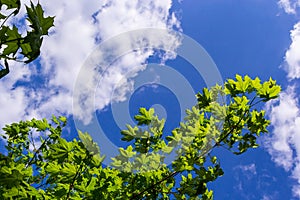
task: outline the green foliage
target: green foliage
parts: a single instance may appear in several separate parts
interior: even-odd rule
[[[237,75],[235,80],[229,78],[224,87],[218,85],[197,94],[198,104],[185,112],[186,116],[183,122],[169,134],[164,133],[165,120],[157,117],[152,109],[141,108],[139,114],[135,116],[138,126],[127,125],[127,129],[121,132],[124,141],[132,143],[125,148],[119,148],[120,154],[112,159],[111,167],[102,165],[105,156],[101,156],[99,148],[88,134],[78,131],[80,140],[67,141],[61,137],[62,128],[66,125],[66,118],[53,116],[51,124],[46,119],[21,122],[8,125],[3,129],[5,133],[1,136],[7,141],[6,154],[0,154],[0,199],[7,199],[213,199],[213,191],[208,189],[208,184],[224,174],[220,161],[213,153],[214,148],[225,148],[235,154],[242,154],[250,148],[257,148],[256,138],[263,133],[267,133],[269,122],[265,117],[265,112],[254,107],[261,102],[265,102],[277,97],[281,88],[271,79],[263,83],[257,78],[253,80],[249,76],[242,77]],[[166,159],[169,155],[174,155],[171,165],[167,166]]]
[[[12,60],[20,62],[29,63],[36,59],[40,54],[40,50],[42,43],[44,35],[48,35],[48,31],[53,25],[54,21],[54,17],[44,17],[44,11],[39,3],[35,5],[31,2],[30,8],[26,6],[27,16],[26,18],[29,23],[26,33],[21,33],[18,27],[14,24],[6,25],[7,20],[19,14],[21,4],[20,0],[0,0],[0,8],[1,9],[0,20],[1,25],[0,32],[0,48],[4,50],[1,52],[0,59],[4,65],[0,71],[0,79],[9,73],[8,60]],[[10,13],[6,15],[2,12]]]

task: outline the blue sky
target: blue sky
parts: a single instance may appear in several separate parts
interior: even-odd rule
[[[284,90],[288,87],[293,86],[294,90],[293,100],[297,102],[297,78],[287,81],[287,75],[283,70],[288,64],[285,58],[287,49],[290,48],[291,41],[290,32],[298,19],[297,14],[293,15],[286,14],[284,10],[279,7],[276,1],[249,1],[245,2],[229,1],[212,1],[208,2],[200,1],[196,7],[195,2],[187,1],[183,3],[182,22],[182,27],[185,33],[191,36],[201,43],[213,58],[217,65],[223,77],[233,77],[235,73],[258,76],[266,80],[270,75],[277,80],[282,86]],[[297,119],[299,112],[292,102],[290,102],[291,109],[296,109],[298,114],[290,115],[288,110],[283,105],[287,100],[282,97],[277,115],[285,113],[288,119],[280,121],[274,112],[269,113],[272,115],[274,124],[280,127],[282,123],[289,124],[294,129],[294,133],[286,133],[290,130],[284,128],[271,131],[271,143],[277,143],[271,149],[266,146],[262,138],[263,148],[249,152],[242,156],[237,158],[228,155],[224,156],[226,152],[219,153],[224,157],[223,165],[227,173],[221,179],[216,182],[216,199],[291,199],[295,198],[295,187],[299,178],[294,179],[290,178],[291,172],[295,177],[299,177],[299,171],[296,172],[297,158],[293,159],[284,154],[292,149],[292,157],[298,157],[297,147],[291,147],[288,151],[284,146],[290,142],[299,147],[299,142],[295,141],[298,136],[291,136],[292,134],[299,135],[299,129],[295,130],[299,125],[297,127]],[[277,165],[295,165],[285,168],[285,171]],[[298,59],[298,64],[296,64],[299,68],[299,49],[297,53]],[[197,19],[195,23],[191,23],[192,19]],[[288,90],[287,97],[292,92]],[[289,65],[295,66],[295,62]],[[294,186],[294,193],[291,191]],[[189,10],[185,14],[184,10]],[[284,161],[285,159],[289,164]]]
[[[180,2],[171,0],[125,1],[108,0],[104,1],[92,0],[87,4],[83,1],[52,0],[43,3],[47,14],[56,16],[55,26],[49,37],[45,38],[39,60],[27,66],[16,64],[12,67],[11,74],[4,78],[0,86],[2,111],[5,115],[0,115],[0,125],[25,119],[46,117],[50,118],[52,114],[69,116],[70,123],[68,130],[82,129],[91,130],[93,137],[101,143],[102,139],[98,134],[99,127],[110,143],[105,143],[106,151],[112,152],[119,146],[125,146],[120,140],[119,130],[125,128],[125,123],[133,123],[132,118],[140,106],[157,108],[159,116],[167,118],[166,133],[175,128],[184,115],[183,108],[191,106],[196,102],[192,95],[206,86],[207,80],[218,80],[218,74],[224,79],[234,77],[236,73],[266,80],[271,76],[281,84],[283,91],[279,99],[266,105],[268,116],[274,126],[270,127],[270,134],[260,139],[261,147],[250,151],[241,156],[234,156],[221,149],[214,150],[221,160],[225,175],[210,185],[215,191],[215,199],[300,199],[300,116],[299,93],[300,63],[300,0],[268,0],[235,1],[209,0],[198,1],[184,0]],[[207,54],[201,54],[197,48],[188,48],[189,53],[199,53],[199,60],[206,60],[208,64],[202,70],[211,72],[212,68],[217,70],[219,74],[209,72],[207,77],[196,67],[187,61],[188,54],[176,55],[183,41],[178,32],[194,40],[194,44],[203,47]],[[75,136],[71,132],[66,131],[66,137],[71,138]],[[209,62],[208,57],[216,64]],[[161,66],[165,71],[160,71]],[[164,32],[158,30],[170,30]]]

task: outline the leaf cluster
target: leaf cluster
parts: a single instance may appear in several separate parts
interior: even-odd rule
[[[26,64],[31,62],[35,60],[40,54],[40,50],[43,40],[43,36],[47,35],[50,28],[54,26],[54,17],[44,17],[44,11],[39,2],[35,5],[31,2],[31,6],[26,6],[27,15],[26,19],[28,22],[27,29],[26,33],[21,33],[20,31],[22,28],[13,23],[12,25],[5,23],[10,19],[15,16],[19,14],[21,4],[21,0],[0,0],[0,7],[1,11],[0,16],[0,49],[2,49],[0,56],[0,60],[4,63],[0,72],[0,79],[9,73],[9,69],[8,60],[11,60],[25,63]]]
[[[89,134],[78,131],[79,140],[67,141],[60,136],[66,121],[65,117],[53,118],[51,123],[46,120],[36,120],[14,123],[5,127],[3,137],[7,142],[7,154],[0,154],[0,199],[7,199],[213,199],[213,191],[209,190],[209,184],[224,174],[220,160],[214,154],[213,148],[223,148],[237,155],[244,153],[249,149],[258,147],[256,141],[258,136],[267,132],[267,127],[270,123],[265,117],[265,112],[258,109],[258,104],[263,103],[277,97],[281,89],[272,78],[262,84],[258,78],[252,79],[248,76],[242,77],[237,75],[235,80],[229,79],[224,86],[217,85],[209,89],[205,88],[202,93],[197,93],[198,104],[186,111],[186,118],[170,133],[164,133],[165,120],[158,118],[153,109],[141,108],[135,118],[137,125],[133,126],[127,125],[127,129],[121,132],[123,141],[131,143],[125,148],[119,148],[119,155],[113,158],[110,166],[102,165],[105,156],[101,156],[99,148]],[[167,162],[168,158],[173,158],[169,166]],[[36,135],[40,136],[38,140]]]

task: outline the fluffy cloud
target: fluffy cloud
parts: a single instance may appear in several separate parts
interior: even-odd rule
[[[178,45],[177,37],[170,34],[162,29],[148,29],[140,29],[132,31],[128,31],[118,35],[105,41],[97,47],[82,67],[76,83],[74,97],[74,107],[75,115],[87,123],[91,120],[91,114],[95,108],[100,109],[104,108],[111,101],[115,102],[122,101],[126,98],[126,94],[132,90],[133,86],[132,77],[136,76],[139,71],[145,68],[145,60],[154,53],[153,49],[157,49],[161,48],[167,51],[173,51]],[[168,54],[167,58],[172,58],[173,54]],[[165,56],[161,59],[166,59]]]
[[[2,110],[0,117],[1,125],[3,125],[7,123],[9,123],[15,120],[21,120],[21,118],[19,118],[26,114],[26,106],[29,102],[27,97],[29,96],[32,97],[33,93],[29,90],[27,90],[21,87],[14,87],[16,79],[17,80],[21,80],[25,81],[29,79],[28,78],[30,71],[27,67],[23,67],[19,64],[12,68],[10,73],[15,75],[13,76],[7,76],[2,79],[2,83],[0,85],[1,96],[0,99],[1,110]]]
[[[299,193],[300,187],[300,131],[300,119],[299,98],[295,91],[295,87],[289,86],[286,91],[282,92],[279,99],[268,104],[267,108],[273,128],[272,134],[270,138],[269,137],[266,143],[268,150],[276,164],[283,167],[287,171],[292,171],[292,177],[296,179],[299,184],[294,186],[293,190],[295,195],[300,197]]]
[[[272,158],[275,163],[291,173],[291,177],[299,183],[293,186],[293,194],[300,198],[300,125],[300,114],[299,95],[297,92],[299,86],[296,82],[300,77],[300,21],[294,25],[290,35],[291,39],[291,43],[285,55],[285,63],[283,67],[287,74],[288,84],[286,88],[281,94],[279,99],[268,103],[266,107],[273,129],[270,136],[266,141],[266,147]],[[297,9],[300,5],[300,1],[280,0],[279,5],[289,14],[297,14]]]
[[[297,126],[299,126],[300,115],[298,107],[298,101],[293,87],[289,87],[286,92],[282,92],[280,98],[274,102],[268,103],[268,111],[270,115],[273,128],[272,132],[273,136],[269,139],[268,143],[269,151],[272,155],[273,159],[278,165],[283,166],[285,170],[289,170],[293,168],[295,163],[293,156],[293,150],[292,146],[296,146],[297,142],[296,138],[297,134]]]
[[[144,35],[146,36],[128,34],[123,43],[115,43],[108,52],[101,52],[97,46],[113,37],[133,30],[145,28],[157,28],[167,30],[180,29],[180,24],[170,9],[172,5],[172,0],[159,1],[159,0],[124,1],[110,0],[104,1],[92,0],[87,3],[79,0],[70,1],[64,0],[53,0],[41,2],[47,14],[56,16],[55,25],[49,37],[45,37],[41,52],[40,62],[28,67],[15,66],[13,71],[3,80],[0,88],[1,96],[0,101],[2,108],[7,108],[6,116],[2,115],[0,119],[1,127],[6,123],[32,117],[49,117],[53,114],[73,114],[72,107],[73,100],[83,106],[73,112],[87,123],[90,118],[85,116],[92,112],[89,102],[83,95],[88,94],[87,98],[93,101],[92,97],[96,97],[95,109],[102,109],[111,101],[122,101],[130,90],[133,83],[130,79],[139,71],[144,69],[147,58],[154,53],[154,49],[138,49],[125,55],[120,55],[112,62],[109,58],[117,54],[122,46],[134,46],[138,42],[151,42],[153,48],[175,50],[180,43],[180,38],[170,32],[167,38],[160,38],[160,34]],[[80,99],[73,99],[75,85],[80,73],[87,73],[92,76],[89,81],[77,86],[82,87],[78,89]],[[102,62],[88,63],[87,58],[92,52],[99,55],[98,60],[103,58]],[[175,56],[171,54],[164,54],[163,59],[168,59]],[[83,110],[85,106],[89,106],[89,110]],[[24,7],[21,12],[25,14]],[[116,94],[112,99],[112,93]]]
[[[300,22],[298,22],[298,23],[294,25],[294,29],[291,32],[291,38],[292,42],[289,48],[286,53],[285,57],[286,63],[285,67],[284,67],[288,74],[289,75],[287,75],[290,80],[293,79],[300,78],[300,35]]]
[[[291,173],[291,177],[299,183],[293,186],[293,194],[300,198],[300,125],[300,114],[299,95],[296,91],[300,89],[296,82],[300,77],[300,21],[294,25],[290,35],[291,39],[290,46],[285,54],[285,63],[283,67],[287,74],[288,84],[285,90],[281,94],[279,99],[268,103],[266,107],[273,129],[270,136],[266,141],[266,147],[272,158],[275,163]],[[300,1],[280,0],[279,5],[289,14],[297,14],[297,9],[300,5]]]

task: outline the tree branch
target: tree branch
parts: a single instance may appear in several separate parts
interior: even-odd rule
[[[140,192],[134,195],[129,199],[132,200],[136,199],[142,195],[147,191],[152,189],[156,186],[160,184],[166,180],[177,175],[181,171],[175,171],[173,172],[159,181],[152,185],[146,188]],[[236,125],[231,128],[223,137],[210,148],[206,149],[206,151],[202,152],[203,153],[196,158],[200,158],[202,157],[216,147],[228,137],[241,122],[243,118],[241,117]],[[248,114],[248,110],[244,112],[244,116],[245,116],[247,112]]]

